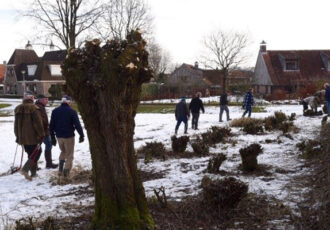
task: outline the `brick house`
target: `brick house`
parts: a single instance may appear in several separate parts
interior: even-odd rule
[[[167,84],[172,87],[179,86],[188,93],[194,91],[198,90],[203,91],[210,91],[211,95],[215,94],[219,94],[222,88],[223,80],[223,75],[220,70],[204,69],[200,68],[197,61],[195,65],[183,64],[179,67],[175,69],[173,73],[169,76]],[[250,84],[250,78],[249,74],[245,71],[237,70],[232,70],[227,79],[227,86],[235,85]]]
[[[268,95],[273,93],[278,89],[286,91],[288,93],[295,93],[299,88],[307,86],[308,84],[320,82],[330,82],[330,50],[266,50],[266,44],[263,40],[261,44],[255,68],[255,72],[253,82],[256,92],[261,94]]]
[[[6,71],[6,62],[2,63],[4,64],[0,64],[0,94],[3,94],[4,92],[4,79]]]
[[[30,91],[36,94],[43,94],[49,97],[49,88],[53,85],[63,85],[65,81],[61,73],[61,65],[65,59],[66,55],[66,50],[52,51],[45,52],[42,57],[38,57],[33,49],[16,49],[9,60],[7,66],[7,70],[5,75],[4,84],[4,93],[14,95],[23,96],[25,86],[25,91]]]

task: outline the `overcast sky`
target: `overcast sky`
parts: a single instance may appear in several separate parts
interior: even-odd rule
[[[267,43],[267,49],[330,49],[329,11],[330,1],[326,0],[148,0],[153,15],[155,19],[155,35],[159,44],[170,52],[172,58],[175,63],[193,63],[200,56],[202,48],[201,42],[203,37],[208,33],[219,28],[227,30],[237,30],[249,34],[252,42],[250,49],[250,58],[247,65],[254,66],[260,42],[264,39]],[[0,60],[8,61],[15,48],[23,48],[33,31],[34,24],[24,19],[19,20],[15,9],[21,8],[20,4],[25,0],[0,0],[0,24],[1,28],[0,47]],[[42,55],[44,51],[39,50],[37,54]]]

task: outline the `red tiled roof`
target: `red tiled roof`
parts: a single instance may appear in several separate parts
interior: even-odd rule
[[[299,82],[305,82],[317,80],[330,80],[330,71],[327,70],[321,56],[322,54],[330,58],[330,50],[303,50],[281,51],[272,50],[266,52],[263,57],[271,79],[274,85],[282,86],[286,85],[295,84]],[[299,63],[299,71],[284,71],[281,62],[281,56],[285,59],[297,59]]]
[[[6,65],[4,64],[0,64],[0,84],[4,83],[3,82],[6,70]]]

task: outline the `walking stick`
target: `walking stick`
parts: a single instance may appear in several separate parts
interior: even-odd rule
[[[24,148],[22,144],[22,149],[21,160],[20,165],[19,167],[15,167],[14,165],[16,160],[17,151],[18,147],[18,144],[17,144],[15,153],[14,158],[14,160],[12,165],[10,169],[11,174],[13,174],[21,169],[22,165],[24,150]]]

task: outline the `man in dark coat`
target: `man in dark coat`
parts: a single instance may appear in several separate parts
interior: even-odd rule
[[[45,152],[44,152],[46,163],[46,168],[48,169],[53,168],[57,168],[58,165],[52,163],[52,151],[51,153],[52,147],[50,133],[49,128],[49,124],[47,112],[46,113],[45,107],[48,103],[48,98],[45,96],[41,94],[37,96],[37,100],[35,104],[39,107],[40,114],[43,122],[43,124],[45,135],[43,142],[45,145]]]
[[[246,94],[244,98],[243,107],[245,110],[242,116],[243,118],[248,112],[248,117],[251,117],[252,107],[254,104],[253,92],[253,88],[250,88],[248,92]]]
[[[37,167],[37,163],[40,157],[41,151],[40,145],[45,135],[41,117],[40,114],[39,109],[34,103],[34,95],[27,93],[24,97],[23,103],[16,107],[14,113],[15,113],[14,130],[16,138],[16,142],[21,145],[24,145],[24,150],[28,155],[28,159],[22,168],[20,172],[26,179],[31,181],[32,177],[36,176]],[[31,172],[31,176],[29,175],[29,171]]]
[[[175,115],[177,122],[175,129],[175,134],[177,134],[179,126],[180,126],[181,122],[184,122],[185,126],[184,131],[185,134],[187,134],[188,122],[188,120],[190,116],[188,108],[184,97],[183,97],[180,102],[176,105],[175,114]]]
[[[328,116],[329,118],[330,114],[330,87],[328,83],[326,83],[324,84],[325,92],[325,98],[327,102]]]
[[[220,107],[219,122],[222,122],[222,116],[224,111],[226,112],[227,120],[228,121],[230,121],[231,120],[229,114],[228,104],[227,93],[225,92],[221,95],[220,100]]]
[[[205,112],[202,100],[200,98],[201,94],[202,93],[198,92],[195,97],[191,100],[189,107],[189,111],[191,111],[192,115],[192,129],[198,130],[198,123],[200,112],[201,109],[203,113]]]
[[[52,111],[50,125],[50,132],[53,146],[57,145],[56,144],[56,137],[58,142],[61,152],[59,160],[59,176],[63,176],[67,178],[72,168],[72,164],[74,155],[74,141],[75,143],[74,135],[75,137],[74,131],[77,130],[80,136],[79,139],[79,143],[84,142],[84,134],[76,111],[71,108],[72,102],[72,98],[68,96],[64,96],[62,99],[62,104],[58,107]]]

